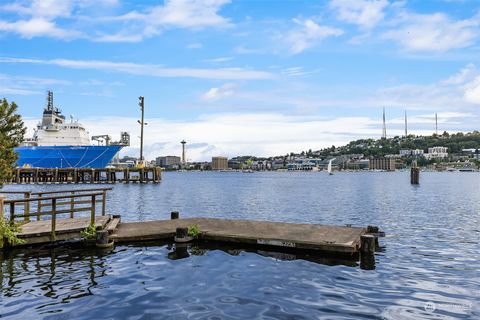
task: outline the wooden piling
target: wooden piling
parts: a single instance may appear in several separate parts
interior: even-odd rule
[[[366,234],[360,237],[361,244],[360,251],[360,268],[367,270],[371,270],[375,269],[375,257],[374,255],[376,247],[376,238],[374,235]]]
[[[171,214],[171,220],[178,219],[179,219],[179,212],[177,211],[172,211]]]
[[[161,180],[161,169],[158,167],[149,167],[147,168],[118,168],[96,169],[62,168],[18,168],[14,171],[14,175],[10,181],[11,183],[24,184],[30,184],[53,183],[57,184],[84,183],[112,183],[121,182],[128,183],[132,182],[149,183],[159,183]],[[138,174],[138,179],[136,176],[132,180],[131,172]],[[124,173],[119,175],[116,173]]]
[[[420,172],[418,167],[412,167],[411,169],[410,176],[411,180],[411,184],[418,185],[419,183],[419,176]]]
[[[52,209],[51,228],[51,240],[53,243],[56,239],[56,199],[52,199]]]
[[[177,229],[176,227],[176,232],[175,239],[174,237],[175,242],[179,242],[181,243],[188,242],[193,240],[193,238],[188,236],[188,228],[186,227],[178,227]]]
[[[4,220],[4,200],[5,200],[4,196],[0,195],[0,220],[3,224],[4,223],[3,218]],[[0,250],[3,249],[4,243],[4,241],[3,236],[0,236]]]

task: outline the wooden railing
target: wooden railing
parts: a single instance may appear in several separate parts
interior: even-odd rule
[[[36,216],[38,222],[44,216],[51,216],[51,232],[52,242],[56,237],[56,225],[57,215],[69,214],[72,219],[77,212],[90,212],[90,223],[94,225],[97,206],[101,205],[101,214],[106,216],[106,195],[107,191],[113,188],[96,188],[94,189],[82,189],[58,191],[34,192],[0,191],[0,194],[17,194],[24,195],[24,199],[12,199],[3,201],[5,209],[9,209],[9,219],[12,223],[18,218],[23,218],[24,222],[28,222],[32,216]],[[18,211],[17,206],[24,210]],[[4,212],[0,212],[0,217],[3,213]],[[37,210],[31,210],[32,208]]]

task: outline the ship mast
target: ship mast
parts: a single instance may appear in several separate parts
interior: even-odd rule
[[[47,92],[47,103],[46,110],[49,111],[53,111],[53,92],[49,90]]]

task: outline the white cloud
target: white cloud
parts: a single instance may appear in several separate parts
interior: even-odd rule
[[[83,38],[99,42],[139,42],[146,38],[160,35],[165,28],[178,28],[199,29],[209,27],[226,27],[231,25],[230,21],[218,13],[221,8],[231,1],[227,0],[166,0],[164,4],[153,6],[146,6],[141,12],[133,11],[120,15],[114,16],[98,17],[102,7],[115,7],[119,5],[118,0],[35,0],[31,1],[20,0],[0,6],[0,11],[15,13],[19,18],[11,20],[0,19],[0,31],[16,33],[26,38],[31,38],[40,36],[67,39]],[[91,10],[96,9],[95,18],[90,18],[83,13],[87,7]],[[105,32],[95,27],[99,24],[104,25],[110,23],[109,29],[113,32]],[[81,19],[82,31],[78,28],[78,23]],[[128,22],[128,29],[124,26]],[[71,28],[65,27],[71,24]],[[85,24],[90,28],[84,28]]]
[[[297,54],[315,45],[322,40],[329,37],[335,36],[339,36],[343,34],[343,30],[336,28],[327,26],[323,26],[316,23],[310,19],[301,20],[297,19],[292,20],[297,26],[295,29],[286,34],[285,38],[287,42],[291,45],[291,49],[290,49],[293,54]]]
[[[200,43],[190,43],[192,44],[188,44],[186,48],[189,49],[199,49],[203,48],[203,45]]]
[[[232,96],[234,94],[234,90],[237,86],[231,83],[227,83],[220,87],[214,87],[212,88],[202,95],[202,99],[208,101],[215,101]]]
[[[480,75],[479,75],[471,82],[466,86],[464,97],[466,101],[467,101],[474,104],[480,105]]]
[[[424,14],[416,14],[403,12],[400,16],[394,30],[387,31],[382,34],[382,38],[396,41],[400,46],[409,51],[444,52],[453,49],[465,48],[473,45],[480,35],[480,17],[475,17],[470,19],[460,20],[453,20],[444,13]]]
[[[29,20],[19,20],[15,22],[10,22],[0,21],[0,31],[12,32],[20,34],[23,37],[29,39],[34,37],[43,36],[47,36],[55,38],[68,39],[76,38],[81,36],[82,34],[79,32],[71,30],[66,30],[58,27],[54,22],[47,20],[43,18],[33,18]]]
[[[329,5],[337,14],[337,19],[349,23],[357,25],[362,28],[369,29],[375,26],[384,19],[385,14],[384,10],[388,5],[388,0],[332,0]]]
[[[354,138],[379,135],[381,131],[374,127],[379,121],[363,117],[348,117],[332,119],[327,119],[282,115],[274,113],[250,114],[230,113],[224,114],[205,115],[190,121],[176,121],[157,118],[146,119],[148,125],[145,129],[145,154],[147,159],[153,159],[158,156],[180,154],[181,148],[179,137],[187,141],[187,158],[194,160],[210,160],[212,156],[225,155],[230,157],[242,154],[265,156],[272,155],[280,155],[295,151],[314,149],[333,145],[339,145],[349,141]],[[121,131],[129,131],[132,137],[132,147],[124,151],[128,153],[136,152],[139,146],[137,118],[115,117],[104,117],[102,118],[86,118],[81,120],[92,135],[103,134],[109,134],[116,138]],[[203,143],[195,148],[189,150],[189,144]],[[35,125],[37,121],[31,120],[31,126]]]
[[[204,62],[215,63],[227,62],[232,60],[235,58],[233,57],[217,57],[219,58],[205,59],[203,60]]]
[[[480,71],[473,64],[469,64],[457,73],[444,80],[441,80],[434,83],[423,85],[418,85],[406,84],[390,87],[380,90],[375,97],[380,104],[396,106],[401,107],[401,106],[418,109],[425,109],[432,108],[438,110],[455,110],[467,108],[480,104]]]
[[[95,60],[78,60],[58,59],[48,60],[32,59],[10,58],[0,58],[0,63],[22,63],[31,64],[52,65],[69,68],[80,69],[86,69],[103,70],[113,72],[118,72],[137,75],[145,75],[157,77],[185,77],[207,79],[268,79],[273,78],[273,74],[263,71],[252,70],[241,68],[224,68],[210,69],[188,68],[168,68],[156,65]]]
[[[126,30],[122,30],[118,33],[111,35],[105,34],[100,36],[100,41],[106,42],[107,41],[118,42],[123,40],[129,42],[136,42],[160,34],[165,28],[176,28],[199,29],[210,27],[226,27],[231,26],[230,20],[222,16],[218,13],[221,8],[230,2],[230,0],[166,0],[164,4],[148,8],[144,12],[132,11],[119,16],[107,17],[101,19],[102,21],[121,22],[136,22],[141,25],[136,29],[131,26]]]

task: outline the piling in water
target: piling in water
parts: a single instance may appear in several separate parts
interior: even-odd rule
[[[360,259],[360,268],[367,270],[371,270],[375,269],[375,257],[374,255],[376,247],[376,240],[377,238],[373,235],[367,234],[361,236]]]
[[[179,212],[177,211],[172,211],[171,214],[171,220],[178,219],[179,219]]]
[[[411,180],[411,184],[418,185],[419,183],[419,174],[420,172],[418,167],[412,167],[411,169],[410,176]]]

